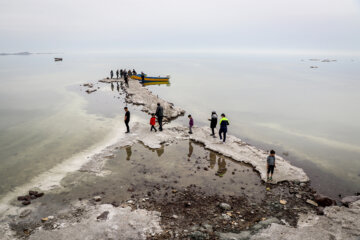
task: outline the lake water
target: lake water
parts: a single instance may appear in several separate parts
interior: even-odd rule
[[[64,58],[64,62],[53,62],[53,55],[5,56],[0,57],[0,164],[0,197],[12,190],[74,155],[98,144],[105,139],[122,120],[124,102],[118,98],[118,93],[108,88],[101,88],[103,95],[95,93],[88,95],[79,90],[82,83],[95,82],[109,74],[110,69],[133,68],[151,75],[171,75],[171,86],[148,86],[151,90],[160,96],[187,110],[187,114],[192,114],[196,125],[207,125],[211,111],[216,110],[218,114],[224,112],[230,120],[229,132],[252,144],[267,150],[274,149],[294,164],[305,169],[312,181],[312,185],[327,195],[352,194],[360,190],[360,113],[358,104],[360,103],[360,57],[276,55],[204,54],[177,53],[117,54],[92,53],[94,54],[64,54],[56,55]],[[328,58],[338,60],[333,62],[309,61],[310,57],[322,59]],[[186,123],[187,117],[176,120]],[[136,113],[142,118],[145,114]]]

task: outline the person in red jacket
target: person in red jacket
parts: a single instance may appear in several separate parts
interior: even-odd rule
[[[156,133],[157,131],[156,127],[155,129],[156,119],[155,114],[152,114],[152,116],[150,120],[151,129],[149,130],[152,131],[154,129]]]

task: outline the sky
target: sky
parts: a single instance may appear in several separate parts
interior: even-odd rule
[[[126,50],[165,51],[169,50],[226,51],[238,50],[253,51],[329,51],[349,53],[360,52],[360,0],[101,0],[0,0],[0,52],[7,52],[30,51],[34,52],[59,51],[63,52],[72,51],[99,51]]]

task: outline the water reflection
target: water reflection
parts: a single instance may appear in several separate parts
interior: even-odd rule
[[[216,175],[220,177],[224,176],[227,170],[226,166],[226,162],[224,158],[223,157],[219,157],[218,160],[218,170],[216,174]]]
[[[170,86],[170,82],[168,81],[164,82],[141,82],[143,86],[156,85],[165,85]]]
[[[129,146],[125,148],[127,156],[126,160],[130,160],[131,158],[132,153],[131,146]]]
[[[114,85],[111,81],[111,90],[114,91]]]
[[[162,144],[161,148],[160,148],[156,150],[158,157],[160,157],[164,152],[164,147]]]
[[[209,159],[210,163],[210,168],[213,169],[216,163],[216,156],[215,152],[210,151]]]
[[[193,142],[189,141],[189,150],[188,157],[190,158],[191,157],[193,153],[193,148],[192,143]]]
[[[117,83],[117,91],[120,92],[120,86],[118,82]]]

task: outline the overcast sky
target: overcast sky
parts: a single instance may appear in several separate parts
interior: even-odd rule
[[[277,50],[281,51],[290,50],[300,51],[309,50],[360,52],[360,0],[100,0],[0,0],[0,52],[23,51],[92,51],[132,49],[155,50],[181,49],[214,50],[224,49]]]

